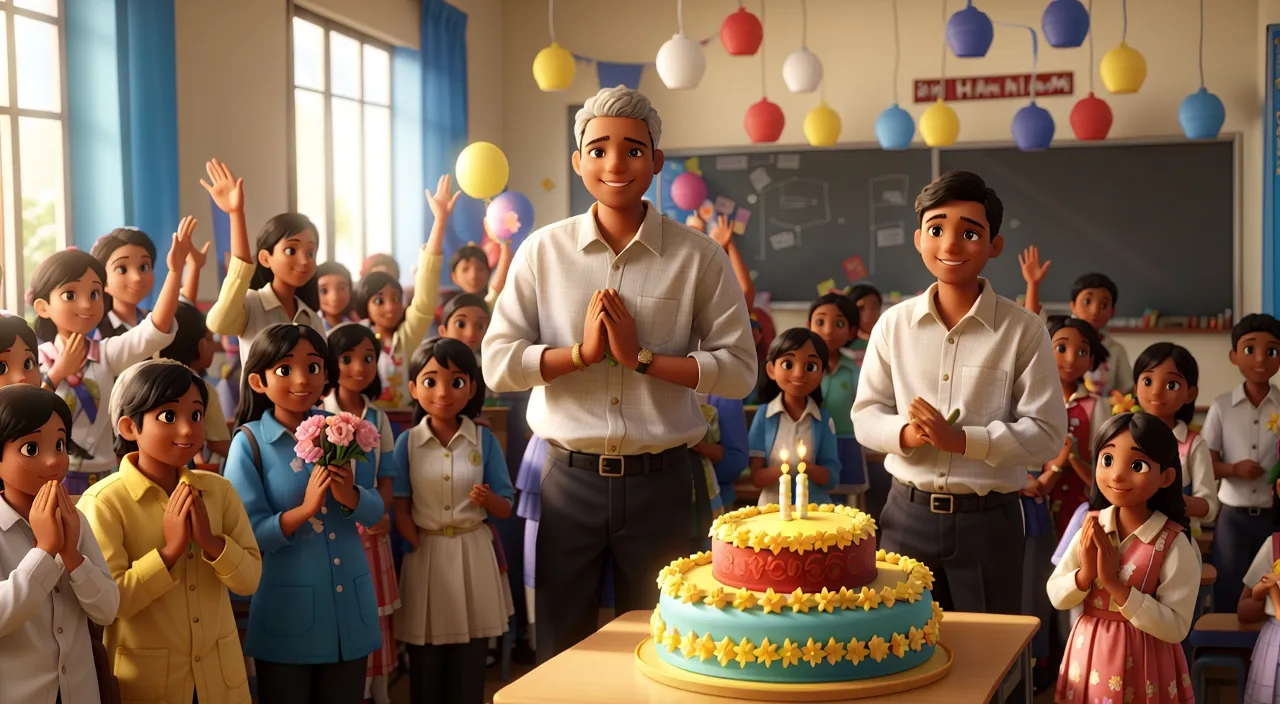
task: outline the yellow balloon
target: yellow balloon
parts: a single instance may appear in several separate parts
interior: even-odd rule
[[[919,121],[919,131],[926,145],[932,147],[942,147],[954,145],[958,138],[960,127],[958,117],[954,109],[945,104],[940,98],[936,103],[927,108],[923,113]]]
[[[1128,94],[1138,92],[1145,80],[1147,69],[1145,58],[1139,51],[1122,42],[1106,53],[1100,63],[1100,76],[1108,91],[1113,94]]]
[[[536,54],[532,69],[535,80],[542,91],[548,92],[565,90],[571,87],[575,76],[576,66],[572,54],[557,43],[554,42]]]
[[[501,193],[506,186],[509,176],[509,164],[502,150],[494,144],[486,142],[476,142],[467,146],[460,154],[456,163],[456,174],[458,187],[470,197],[480,200],[491,198]]]
[[[807,113],[803,126],[803,130],[809,144],[813,146],[830,146],[836,144],[842,128],[842,121],[837,112],[823,102]]]

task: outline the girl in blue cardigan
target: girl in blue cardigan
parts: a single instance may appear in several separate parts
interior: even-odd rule
[[[792,465],[791,477],[796,475],[795,467],[799,460],[797,448],[803,444],[807,449],[806,457],[810,504],[832,503],[829,493],[838,483],[842,467],[839,457],[834,423],[822,406],[821,386],[828,358],[828,347],[818,334],[803,328],[790,328],[775,338],[769,349],[765,368],[767,380],[759,392],[760,409],[756,413],[749,432],[751,482],[762,490],[758,505],[777,504],[783,450],[790,454],[787,461]],[[792,497],[796,496],[793,484]]]

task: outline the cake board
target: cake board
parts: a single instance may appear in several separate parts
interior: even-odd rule
[[[682,670],[665,662],[658,656],[652,637],[646,637],[635,649],[635,659],[638,669],[651,679],[670,687],[703,694],[752,700],[778,702],[817,702],[866,698],[890,695],[920,688],[942,679],[949,672],[953,659],[951,651],[943,644],[939,643],[932,658],[923,664],[904,672],[874,679],[816,683],[789,684],[723,679]]]

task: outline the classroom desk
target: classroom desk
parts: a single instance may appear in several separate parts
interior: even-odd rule
[[[747,700],[699,694],[671,688],[648,678],[636,668],[634,650],[649,634],[650,611],[634,611],[621,616],[585,640],[495,693],[493,704],[730,704]],[[899,694],[863,700],[886,704],[984,704],[991,701],[1007,674],[1022,660],[1024,681],[1030,682],[1029,644],[1040,623],[1034,617],[963,613],[946,613],[942,625],[942,640],[955,654],[951,669],[944,679],[927,686]],[[1032,701],[1031,686],[1026,687],[1028,704]]]

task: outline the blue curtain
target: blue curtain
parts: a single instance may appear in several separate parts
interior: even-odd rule
[[[396,47],[392,59],[392,137],[395,147],[392,152],[393,224],[393,253],[400,265],[402,283],[411,283],[419,249],[425,240],[424,215],[426,211],[423,195],[426,184],[423,172],[422,61],[420,52]],[[359,275],[353,267],[353,275]]]

